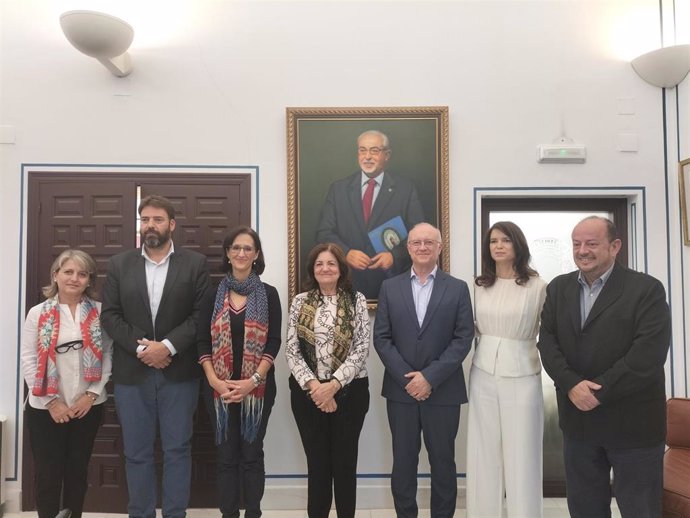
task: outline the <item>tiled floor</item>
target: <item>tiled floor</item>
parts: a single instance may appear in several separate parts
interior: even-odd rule
[[[565,499],[556,499],[546,498],[544,502],[544,518],[569,518]],[[265,510],[262,518],[306,518],[306,511],[300,510]],[[395,510],[387,509],[377,509],[373,510],[358,510],[355,518],[395,518]],[[218,510],[212,509],[192,509],[187,512],[188,518],[217,518],[221,515]],[[114,514],[85,513],[82,518],[124,518],[126,515]],[[22,513],[4,513],[6,518],[35,518],[35,512],[26,512]],[[429,509],[420,509],[419,518],[430,518]],[[465,509],[458,509],[455,514],[455,518],[466,518]],[[614,504],[612,518],[620,518],[620,514]],[[329,518],[336,518],[336,512],[332,511]]]

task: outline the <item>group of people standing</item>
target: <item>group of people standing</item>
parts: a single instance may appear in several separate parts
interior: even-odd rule
[[[410,228],[405,244],[412,268],[381,283],[372,342],[385,368],[382,393],[385,398],[393,451],[391,486],[396,512],[399,518],[417,518],[417,467],[422,438],[428,452],[431,471],[431,517],[450,518],[455,513],[457,494],[455,446],[462,404],[469,401],[467,516],[471,518],[499,517],[534,518],[542,516],[542,462],[543,404],[540,374],[542,363],[556,383],[561,427],[565,437],[566,480],[571,517],[604,518],[610,515],[610,469],[614,470],[614,488],[623,517],[657,518],[660,508],[665,399],[663,367],[669,342],[669,317],[663,288],[657,280],[614,263],[621,244],[610,221],[590,216],[573,229],[573,253],[578,270],[546,284],[529,265],[530,253],[524,234],[513,222],[495,223],[482,242],[482,271],[474,283],[474,317],[467,284],[438,269],[442,241],[440,231],[426,222]],[[164,518],[184,517],[190,493],[192,418],[197,405],[200,373],[205,373],[217,444],[219,507],[224,518],[239,517],[242,502],[246,518],[260,518],[265,476],[263,442],[277,392],[273,365],[281,345],[282,310],[277,290],[259,279],[266,265],[259,235],[249,227],[235,227],[223,241],[223,279],[211,288],[205,256],[174,246],[175,209],[168,199],[150,195],[139,204],[143,247],[111,257],[103,294],[103,306],[93,300],[96,264],[80,250],[65,251],[54,262],[45,301],[29,311],[22,340],[22,369],[30,391],[27,419],[36,469],[36,499],[39,518],[54,518],[64,507],[79,518],[87,486],[86,471],[106,396],[104,387],[112,372],[116,407],[122,427],[131,517],[154,518],[157,499],[154,442],[158,431],[164,456],[162,504]],[[366,296],[353,289],[347,254],[335,243],[316,244],[307,258],[307,291],[296,296],[289,307],[286,347],[291,405],[308,464],[308,517],[327,518],[334,498],[338,518],[353,518],[356,506],[356,472],[359,437],[370,402],[366,363],[371,339]],[[468,391],[461,366],[476,337]]]

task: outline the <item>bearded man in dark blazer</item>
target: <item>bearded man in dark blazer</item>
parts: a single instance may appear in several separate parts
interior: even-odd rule
[[[197,319],[201,301],[208,287],[209,275],[205,257],[197,252],[175,247],[170,237],[176,225],[174,208],[169,200],[160,196],[150,196],[143,199],[139,207],[141,236],[143,244],[142,248],[121,253],[111,258],[105,286],[101,320],[104,328],[114,341],[113,377],[116,407],[122,428],[129,498],[128,510],[130,518],[155,518],[157,486],[154,453],[154,444],[158,426],[163,452],[163,480],[162,513],[164,518],[183,518],[188,504],[191,478],[191,444],[193,417],[198,399],[200,370],[196,351]]]
[[[670,317],[664,289],[658,279],[626,268],[614,261],[621,247],[614,224],[608,219],[592,216],[579,222],[572,232],[573,254],[578,270],[556,278],[548,285],[538,344],[544,368],[555,382],[560,424],[564,437],[564,453],[568,505],[571,518],[610,518],[611,487],[610,473],[613,469],[613,491],[623,518],[657,518],[661,515],[666,409],[664,366],[670,342]]]
[[[346,255],[346,260],[351,269],[353,289],[361,292],[369,299],[376,299],[383,280],[408,269],[410,263],[403,239],[393,249],[376,252],[368,233],[399,216],[407,232],[424,218],[416,187],[411,181],[384,170],[392,154],[388,137],[383,133],[372,129],[360,134],[357,141],[358,159],[361,170],[345,178],[336,181],[331,185],[324,203],[316,237],[317,243],[336,243]]]
[[[406,246],[412,259],[412,269],[383,282],[379,296],[374,331],[374,345],[385,368],[382,392],[387,401],[387,413],[392,437],[393,461],[391,488],[398,518],[416,518],[418,513],[416,498],[418,460],[422,435],[428,453],[431,472],[431,518],[452,518],[456,509],[457,477],[454,446],[459,424],[461,406],[467,399],[462,363],[470,350],[475,331],[468,287],[466,283],[443,272],[437,265],[442,245],[440,231],[427,223],[420,223],[411,229]]]

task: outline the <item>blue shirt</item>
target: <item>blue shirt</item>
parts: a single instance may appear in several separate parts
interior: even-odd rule
[[[426,281],[423,285],[414,271],[414,268],[411,269],[411,282],[414,304],[419,325],[421,327],[424,320],[427,309],[434,284],[435,276],[438,267],[436,265],[432,272],[427,277]]]
[[[610,268],[594,281],[591,286],[588,284],[581,270],[578,276],[578,282],[581,288],[580,291],[581,328],[583,328],[587,318],[595,302],[602,290],[612,271],[615,264],[615,260]]]

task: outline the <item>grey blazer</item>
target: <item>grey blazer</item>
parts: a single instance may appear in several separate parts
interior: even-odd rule
[[[197,320],[201,302],[209,284],[209,274],[205,256],[196,252],[177,247],[170,257],[170,263],[155,324],[152,319],[147,288],[144,259],[139,248],[112,256],[103,292],[102,326],[114,340],[113,369],[112,377],[115,383],[136,384],[142,382],[149,368],[136,357],[137,340],[143,338],[160,341],[166,338],[170,340],[177,352],[172,358],[171,364],[162,371],[167,379],[173,381],[186,381],[200,376],[201,372],[197,362],[196,338],[197,334]]]
[[[474,323],[468,287],[464,282],[438,270],[424,321],[419,326],[413,299],[410,275],[410,270],[384,282],[379,295],[377,313],[374,328],[374,346],[385,367],[382,396],[398,402],[414,403],[414,399],[403,389],[409,381],[403,374],[413,371],[420,371],[432,386],[432,394],[423,404],[458,405],[468,402],[462,366],[462,362],[470,351],[474,333]]]

